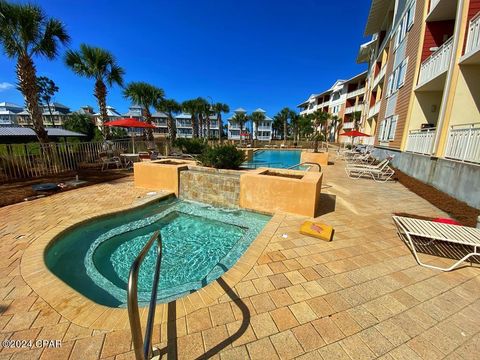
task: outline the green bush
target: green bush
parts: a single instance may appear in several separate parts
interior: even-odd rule
[[[191,154],[199,154],[203,153],[206,149],[207,145],[204,140],[197,138],[188,139],[184,138],[179,138],[174,141],[174,146],[180,148],[184,153]]]
[[[246,160],[245,153],[232,145],[219,145],[221,146],[210,147],[206,148],[199,158],[203,165],[222,169],[238,169],[242,163]]]

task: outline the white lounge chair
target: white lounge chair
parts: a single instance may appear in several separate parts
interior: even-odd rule
[[[416,260],[420,265],[425,267],[445,271],[451,271],[472,256],[480,256],[480,252],[478,252],[480,245],[480,229],[470,227],[455,225],[441,223],[398,216],[393,216],[394,223],[396,224],[399,236],[405,241],[409,243]],[[473,247],[473,252],[468,253],[459,260],[449,267],[444,268],[424,263],[419,258],[415,245],[419,240],[430,240],[428,244],[436,241]]]
[[[394,174],[394,169],[390,168],[388,159],[384,159],[383,161],[376,165],[356,164],[346,164],[345,169],[347,176],[353,179],[358,179],[366,176],[371,177],[374,181],[379,182],[385,182],[389,180]]]
[[[345,159],[348,164],[361,164],[372,165],[375,160],[376,159],[372,157],[370,153],[366,153],[360,154],[362,153],[358,153],[350,157],[346,157]]]

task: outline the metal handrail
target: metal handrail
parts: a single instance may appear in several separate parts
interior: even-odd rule
[[[135,356],[137,360],[146,360],[151,358],[153,351],[151,344],[156,305],[157,294],[160,271],[162,252],[162,241],[160,231],[157,230],[143,248],[133,263],[130,270],[129,276],[127,298],[127,306],[133,344],[134,348]],[[138,304],[138,276],[141,264],[156,239],[157,241],[157,255],[151,297],[149,305],[145,336],[143,339]]]
[[[321,167],[318,163],[310,162],[303,162],[298,164],[297,164],[287,168],[287,169],[291,169],[304,165],[316,165],[318,167],[318,171],[321,172]]]

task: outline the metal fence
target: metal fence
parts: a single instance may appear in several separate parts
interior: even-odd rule
[[[132,143],[131,139],[100,142],[76,142],[54,143],[43,144],[37,143],[13,144],[0,144],[0,181],[6,181],[20,179],[27,179],[57,174],[77,170],[83,167],[96,167],[102,164],[102,158],[106,158],[114,156],[118,156],[122,153],[128,153],[133,151]],[[135,152],[144,151],[148,149],[159,148],[157,144],[151,142],[141,141],[135,141]]]

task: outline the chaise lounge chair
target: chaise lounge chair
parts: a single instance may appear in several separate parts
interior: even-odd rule
[[[399,235],[403,240],[408,242],[418,264],[425,267],[445,271],[451,271],[472,256],[480,256],[479,247],[480,249],[480,229],[470,227],[455,225],[441,223],[398,216],[393,216],[394,223],[397,227],[397,231]],[[468,253],[459,260],[449,267],[444,268],[424,263],[420,260],[414,243],[422,240],[430,240],[427,245],[435,241],[474,247],[472,252]]]
[[[389,165],[389,159],[385,159],[376,165],[358,164],[346,164],[345,169],[347,176],[353,179],[358,179],[365,176],[371,177],[374,181],[379,182],[385,182],[389,180],[395,173],[393,169]]]

